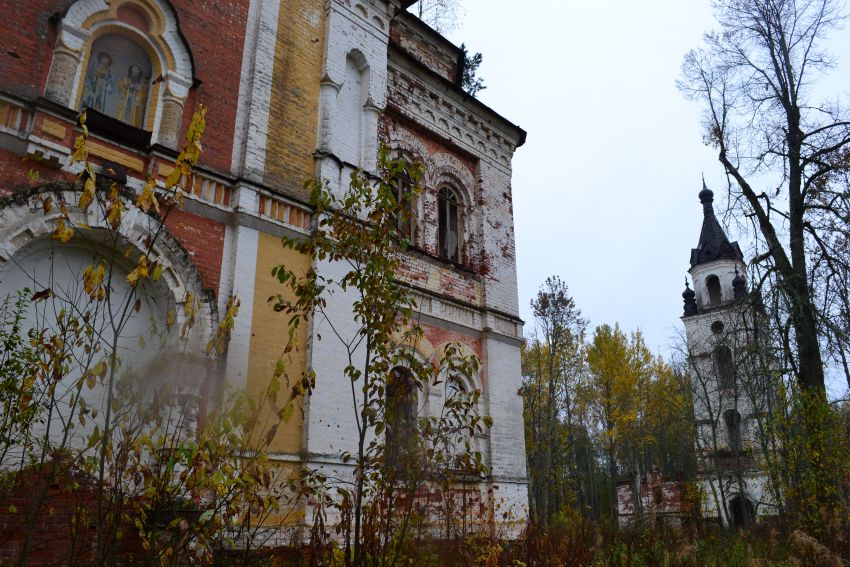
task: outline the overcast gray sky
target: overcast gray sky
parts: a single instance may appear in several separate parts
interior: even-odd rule
[[[488,87],[478,98],[528,131],[528,140],[515,154],[513,181],[521,317],[530,322],[529,301],[547,276],[556,274],[566,281],[578,305],[593,325],[618,322],[625,331],[642,328],[650,348],[666,355],[680,326],[681,300],[691,247],[696,245],[703,213],[697,197],[703,172],[708,185],[722,196],[726,183],[714,151],[702,144],[699,104],[686,101],[674,86],[684,53],[700,45],[703,32],[715,26],[709,0],[589,1],[541,0],[462,0],[460,24],[448,37],[485,55],[479,72]],[[850,44],[847,28],[834,34],[830,46],[843,60],[832,77],[833,90],[850,91]]]

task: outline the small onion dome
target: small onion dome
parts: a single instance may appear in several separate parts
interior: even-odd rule
[[[699,199],[702,204],[705,211],[713,210],[712,204],[714,195],[712,190],[708,189],[703,178],[702,189],[698,195]]]
[[[686,288],[682,294],[683,299],[684,303],[684,316],[691,316],[697,314],[697,305],[695,297],[695,293],[689,286],[687,279],[685,280]]]
[[[734,300],[739,301],[743,300],[746,296],[747,292],[746,287],[746,281],[744,277],[739,273],[737,267],[735,269],[735,277],[732,282],[733,291],[734,295]]]

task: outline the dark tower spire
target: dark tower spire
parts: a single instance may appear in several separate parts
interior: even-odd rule
[[[713,205],[714,193],[706,186],[703,178],[703,186],[698,196],[703,206],[704,218],[697,248],[692,249],[690,262],[692,267],[704,263],[719,259],[735,259],[743,261],[743,255],[737,242],[730,243],[714,213]]]

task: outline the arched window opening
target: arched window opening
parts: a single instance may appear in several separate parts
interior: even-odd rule
[[[756,517],[755,512],[755,508],[751,500],[745,496],[740,495],[736,495],[729,500],[728,508],[729,514],[729,519],[732,526],[738,528],[744,528],[754,523]]]
[[[444,413],[448,434],[446,438],[446,460],[455,473],[466,474],[477,474],[480,470],[481,456],[480,439],[483,435],[481,422],[471,429],[473,416],[480,417],[478,405],[477,391],[470,383],[467,377],[459,374],[450,374],[447,378],[446,383],[445,402],[447,409]]]
[[[715,349],[713,356],[714,360],[715,371],[720,389],[730,389],[734,387],[735,383],[735,368],[732,353],[730,348],[726,346],[720,346]]]
[[[392,190],[393,195],[399,205],[396,223],[396,227],[400,238],[405,239],[412,244],[414,242],[416,214],[415,201],[415,185],[406,168],[403,172],[395,174],[391,191]],[[402,156],[395,159],[404,160],[410,165],[411,161]]]
[[[136,127],[143,128],[147,111],[152,71],[151,60],[141,47],[123,35],[109,34],[99,38],[92,43],[82,90],[81,109],[88,108],[119,120]]]
[[[706,286],[709,297],[709,307],[718,307],[721,303],[722,295],[719,277],[715,275],[711,275],[706,278]]]
[[[438,225],[439,255],[444,258],[456,262],[460,262],[460,210],[459,200],[455,191],[448,187],[444,187],[439,191],[438,200]]]
[[[464,379],[458,375],[451,375],[447,382],[446,395],[446,399],[458,398],[467,394],[469,390]]]
[[[387,381],[385,427],[386,431],[385,444],[385,457],[388,467],[396,469],[404,469],[410,465],[409,461],[414,454],[417,442],[416,427],[418,393],[416,384],[413,376],[409,369],[402,367],[395,367],[389,373]]]
[[[743,447],[742,441],[741,422],[741,415],[737,410],[729,409],[724,412],[724,418],[727,434],[727,440],[729,449],[735,453],[740,453]]]

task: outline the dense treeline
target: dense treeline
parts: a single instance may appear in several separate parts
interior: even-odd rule
[[[532,517],[541,524],[570,510],[607,522],[617,519],[616,486],[619,481],[638,481],[649,472],[657,471],[670,478],[694,474],[693,430],[690,393],[685,381],[669,365],[649,351],[639,330],[627,335],[618,326],[600,325],[590,337],[586,337],[587,325],[562,279],[548,278],[532,303],[535,319],[529,341],[523,351],[524,399]]]
[[[627,334],[617,326],[600,325],[588,336],[586,322],[562,279],[548,277],[531,304],[535,316],[522,356],[531,528],[543,545],[570,540],[575,545],[596,547],[591,533],[616,539],[624,537],[639,547],[646,538],[664,540],[660,534],[648,535],[642,530],[672,530],[672,540],[688,543],[682,534],[692,529],[698,541],[709,530],[744,524],[764,535],[763,526],[797,532],[799,542],[827,542],[841,552],[847,553],[848,502],[847,491],[850,483],[850,415],[846,402],[838,401],[821,407],[818,419],[824,426],[815,438],[804,422],[812,410],[810,399],[781,361],[781,338],[772,328],[766,307],[758,298],[735,306],[741,321],[756,322],[759,329],[745,347],[737,348],[732,388],[719,382],[716,368],[691,351],[684,339],[671,364],[649,352],[639,331]],[[676,501],[663,514],[641,509],[641,486],[652,472],[677,488]],[[728,504],[733,495],[752,492],[753,482],[764,482],[757,525],[754,507],[745,518]],[[737,403],[747,418],[746,427],[731,437],[722,408]],[[617,507],[618,487],[621,499],[628,499],[633,508]],[[723,343],[732,339],[718,334],[714,340]]]

